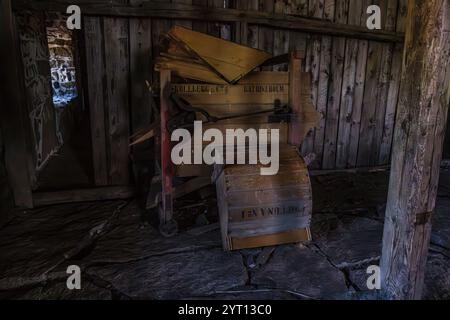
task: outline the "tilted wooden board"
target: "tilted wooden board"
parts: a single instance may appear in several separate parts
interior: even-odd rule
[[[195,63],[190,63],[185,61],[179,60],[170,59],[165,57],[159,57],[155,65],[155,71],[159,71],[163,69],[168,69],[172,71],[181,78],[197,80],[215,84],[227,84],[227,82],[220,77],[209,68],[201,64]]]
[[[230,83],[235,83],[240,79],[271,57],[269,53],[244,46],[228,41],[202,33],[178,26],[174,26],[169,32],[169,35],[183,44],[215,70],[219,74]]]

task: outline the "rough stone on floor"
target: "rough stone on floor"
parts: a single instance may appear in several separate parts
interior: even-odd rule
[[[423,298],[429,300],[450,300],[450,259],[443,256],[439,254],[429,254],[425,278],[425,282]]]
[[[187,233],[182,233],[170,238],[164,238],[155,228],[148,224],[141,221],[140,211],[135,202],[127,207],[119,216],[115,228],[99,239],[89,255],[83,261],[88,264],[97,263],[119,263],[164,254],[215,248],[221,248],[220,232],[216,230],[195,236]]]
[[[201,297],[211,295],[218,291],[225,291],[240,286],[244,286],[247,281],[247,275],[240,253],[227,253],[219,249],[191,252],[158,256],[130,263],[101,266],[88,269],[88,273],[100,278],[110,283],[115,289],[132,298],[161,299],[175,299]]]
[[[34,210],[30,213],[24,212],[18,215],[10,225],[1,230],[0,237],[0,279],[11,277],[30,277],[39,276],[64,259],[64,254],[78,246],[80,242],[88,235],[90,230],[108,219],[122,201],[89,203],[53,206]]]
[[[339,268],[343,268],[357,264],[378,259],[381,254],[383,228],[383,224],[372,219],[347,216],[342,216],[337,223],[330,220],[335,227],[330,227],[327,234],[315,239],[313,234],[313,239],[318,247],[330,260],[333,264]]]
[[[65,281],[54,283],[47,285],[34,288],[19,297],[20,300],[92,300],[110,300],[113,298],[110,290],[104,289],[97,286],[88,281],[82,279],[81,288],[80,290],[70,290],[68,289]]]
[[[277,247],[271,259],[259,270],[255,271],[251,278],[251,284],[255,285],[259,288],[270,288],[294,291],[308,296],[314,298],[326,297],[341,292],[348,291],[343,273],[331,265],[326,258],[316,252],[307,248],[303,248],[293,245]]]

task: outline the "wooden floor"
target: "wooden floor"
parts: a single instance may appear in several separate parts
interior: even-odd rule
[[[228,253],[222,251],[219,231],[214,219],[216,212],[209,204],[214,201],[205,201],[203,207],[187,205],[177,215],[183,214],[181,233],[173,238],[162,238],[150,222],[149,216],[141,212],[136,201],[112,201],[51,206],[24,212],[16,212],[14,218],[0,228],[0,298],[25,299],[164,299],[172,298],[277,299],[361,298],[358,292],[366,289],[366,267],[379,263],[383,225],[383,217],[388,178],[386,173],[322,176],[313,178],[314,208],[312,231],[313,243],[306,245],[290,245],[261,249],[244,250]],[[450,299],[450,230],[450,173],[443,172],[442,176],[426,279],[425,299]],[[80,265],[82,272],[82,290],[69,291],[66,287],[66,267],[73,264]]]

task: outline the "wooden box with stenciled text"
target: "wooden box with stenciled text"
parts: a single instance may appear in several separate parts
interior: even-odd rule
[[[213,178],[216,183],[218,205],[220,218],[223,246],[225,250],[233,250],[309,241],[311,238],[309,229],[312,211],[312,191],[307,166],[295,147],[285,145],[280,147],[280,157],[279,172],[273,176],[264,176],[260,174],[261,165],[215,165]]]

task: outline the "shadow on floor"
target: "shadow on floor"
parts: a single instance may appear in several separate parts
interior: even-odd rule
[[[179,299],[183,298],[216,299],[351,299],[354,293],[366,290],[366,267],[379,263],[385,202],[388,179],[386,172],[377,174],[325,176],[314,178],[313,187],[315,205],[312,226],[313,242],[306,245],[287,245],[261,249],[243,250],[227,253],[222,251],[218,226],[196,227],[171,238],[164,238],[150,225],[142,220],[141,213],[136,201],[119,201],[58,205],[17,213],[14,219],[0,230],[0,297],[14,299]],[[426,278],[425,299],[450,299],[450,277],[445,270],[450,270],[450,173],[443,173],[435,219]],[[82,271],[82,289],[71,291],[66,288],[66,267],[72,264],[79,265]]]

